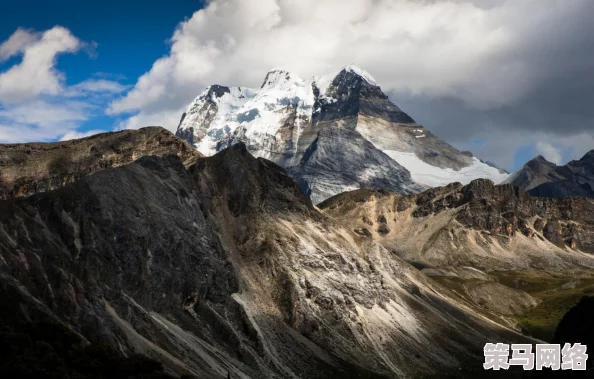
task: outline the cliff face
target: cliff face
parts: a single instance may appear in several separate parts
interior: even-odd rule
[[[494,185],[490,180],[475,180],[466,186],[456,183],[443,187],[429,190],[419,195],[403,196],[384,191],[361,190],[339,195],[320,204],[320,208],[327,214],[351,226],[353,230],[365,230],[364,234],[380,242],[389,249],[393,249],[406,259],[415,260],[431,266],[454,265],[471,265],[487,270],[537,267],[544,268],[559,268],[574,265],[592,267],[594,257],[594,200],[582,198],[537,198],[512,185]]]
[[[149,155],[163,156],[173,154],[189,164],[202,155],[188,144],[161,127],[149,127],[141,129],[95,135],[87,138],[51,143],[0,144],[0,199],[27,196],[61,187],[78,179],[109,167],[115,167],[130,163],[138,158]]]
[[[254,158],[241,143],[208,158],[201,158],[186,168],[179,156],[145,156],[130,164],[94,172],[60,188],[28,197],[0,200],[0,316],[3,320],[53,318],[59,320],[90,341],[100,341],[125,353],[138,352],[162,361],[171,373],[189,373],[200,378],[240,377],[245,378],[386,378],[456,372],[467,362],[482,363],[482,347],[486,341],[521,341],[525,338],[486,319],[442,292],[441,287],[376,242],[362,246],[350,232],[318,211],[284,170],[269,161]]]

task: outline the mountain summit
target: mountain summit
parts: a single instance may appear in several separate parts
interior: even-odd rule
[[[525,165],[507,179],[506,183],[514,184],[528,191],[532,196],[541,197],[594,197],[594,149],[584,155],[581,159],[568,162],[566,165],[558,166],[548,161],[540,155],[526,163]]]
[[[211,155],[238,142],[243,142],[254,156],[267,158],[285,168],[298,182],[302,190],[317,203],[341,192],[361,188],[386,188],[402,194],[416,193],[426,188],[457,182],[465,184],[476,178],[487,178],[497,182],[503,181],[508,174],[454,148],[421,126],[388,99],[371,75],[357,66],[350,65],[332,74],[303,79],[283,69],[276,69],[269,71],[259,89],[213,85],[204,90],[191,104],[182,117],[176,135],[188,141],[204,154]]]

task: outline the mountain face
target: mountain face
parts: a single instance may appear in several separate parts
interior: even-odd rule
[[[143,156],[132,163],[87,174],[55,190],[0,201],[0,323],[49,319],[63,324],[86,340],[111,346],[123,354],[140,353],[163,363],[170,374],[209,378],[380,378],[461,375],[470,367],[482,371],[483,347],[486,342],[529,342],[533,341],[486,317],[376,241],[361,238],[347,226],[317,210],[284,169],[265,159],[253,157],[242,142],[186,166],[178,155]],[[96,138],[96,144],[114,135]],[[75,142],[65,149],[79,149]],[[438,211],[427,205],[422,209]],[[156,140],[146,140],[152,147]]]
[[[543,197],[594,197],[594,149],[586,154],[579,160],[572,161],[563,166],[558,166],[553,163],[547,161],[540,155],[527,163],[519,170],[510,176],[505,182],[516,185],[528,191],[532,196]]]
[[[580,198],[534,198],[519,188],[508,184],[496,186],[489,180],[476,180],[465,186],[456,183],[415,195],[400,195],[384,190],[358,190],[338,195],[318,205],[322,212],[347,229],[361,245],[378,243],[393,254],[417,267],[422,273],[442,285],[450,295],[477,312],[542,340],[552,341],[558,324],[564,315],[581,297],[594,292],[594,199]]]
[[[152,155],[164,156],[171,154],[176,155],[188,164],[203,156],[189,145],[161,127],[149,127],[143,129],[101,134],[86,138],[60,142],[50,143],[0,144],[0,199],[27,196],[61,187],[82,177],[107,168],[127,164],[143,156]]]
[[[512,184],[524,189],[524,190],[528,191],[544,183],[554,180],[550,175],[557,166],[553,163],[548,161],[540,155],[527,162],[521,169],[511,174],[504,182],[504,184]]]
[[[271,70],[259,89],[214,85],[209,87],[194,100],[182,117],[176,135],[186,140],[207,156],[242,141],[253,155],[266,158],[285,168],[298,182],[303,191],[316,203],[341,192],[361,188],[386,188],[402,194],[418,193],[424,188],[444,185],[456,181],[467,183],[476,178],[489,178],[499,182],[508,177],[506,173],[452,147],[418,124],[409,116],[392,103],[369,74],[355,66],[348,66],[337,73],[304,80],[284,70]]]
[[[594,268],[594,200],[581,198],[537,198],[512,185],[494,185],[490,180],[480,179],[463,186],[459,183],[429,190],[417,195],[400,195],[384,190],[359,190],[338,195],[318,205],[322,211],[364,238],[378,241],[407,261],[415,262],[427,267],[470,266],[486,271],[501,270],[546,269],[579,266]]]

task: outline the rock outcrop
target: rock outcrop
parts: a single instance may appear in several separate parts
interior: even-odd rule
[[[457,182],[444,187],[432,189],[417,195],[404,196],[385,191],[362,190],[341,194],[318,205],[324,212],[346,225],[358,235],[363,228],[369,232],[369,237],[381,243],[387,248],[396,251],[402,258],[431,266],[472,266],[486,270],[540,268],[558,268],[576,266],[594,267],[594,200],[582,198],[534,198],[518,187],[509,184],[497,185],[488,180],[476,180],[465,186]],[[365,220],[382,219],[371,226]]]
[[[115,133],[100,134],[85,138],[61,142],[45,143],[7,144],[0,145],[0,199],[27,196],[61,187],[78,179],[104,169],[128,164],[141,157],[151,155],[163,156],[172,154],[180,157],[186,164],[190,164],[202,155],[185,142],[177,138],[171,133],[161,127],[148,127],[137,130],[127,130]]]

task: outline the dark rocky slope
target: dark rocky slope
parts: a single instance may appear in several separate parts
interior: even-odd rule
[[[488,341],[519,341],[523,338],[475,313],[469,308],[442,294],[440,287],[378,244],[358,245],[346,231],[317,211],[284,170],[269,161],[253,158],[241,143],[210,158],[201,158],[187,169],[177,155],[143,157],[131,164],[99,171],[58,189],[24,198],[13,198],[0,202],[0,313],[3,322],[52,318],[64,323],[86,340],[112,346],[123,354],[140,353],[161,361],[170,374],[190,374],[200,378],[268,378],[386,378],[455,372],[469,361],[480,368],[483,344]]]
[[[0,199],[25,196],[57,188],[90,174],[109,167],[115,167],[130,163],[143,156],[152,155],[161,156],[171,154],[177,155],[188,165],[202,155],[162,127],[148,127],[137,130],[127,130],[115,133],[104,133],[85,138],[60,142],[46,143],[0,144]]]
[[[44,321],[31,323],[21,321],[0,326],[0,374],[3,378],[36,379],[56,378],[65,379],[132,379],[173,379],[173,376],[165,374],[161,363],[147,358],[141,355],[132,355],[124,358],[114,349],[104,345],[84,343],[80,337],[61,323]]]

